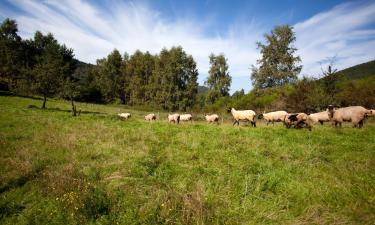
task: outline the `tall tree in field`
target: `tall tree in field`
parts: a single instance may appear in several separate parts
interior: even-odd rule
[[[264,34],[266,41],[264,44],[260,42],[257,43],[258,49],[260,49],[262,57],[256,62],[259,64],[259,68],[253,66],[252,70],[251,79],[255,88],[259,88],[259,89],[277,86],[281,86],[285,84],[292,83],[297,80],[297,76],[303,67],[298,64],[302,61],[299,56],[294,56],[297,50],[293,44],[296,39],[295,34],[292,27],[288,25],[281,26],[277,26],[272,30],[270,34]]]
[[[206,101],[210,103],[216,102],[215,101],[219,98],[225,96],[229,96],[229,90],[231,83],[231,76],[229,75],[228,68],[227,60],[223,54],[217,55],[211,54],[209,57],[210,64],[209,75],[205,83],[208,86],[209,90],[207,93]]]
[[[118,98],[118,94],[120,87],[120,80],[122,73],[122,57],[118,50],[115,49],[105,58],[97,60],[97,65],[98,83],[105,101],[110,102],[114,101],[117,96]]]
[[[196,68],[196,64],[192,56],[187,54],[181,47],[172,47],[170,50],[164,49],[160,52],[159,56],[156,61],[151,83],[152,89],[155,94],[154,98],[157,104],[162,106],[162,108],[173,111],[179,109],[185,111],[193,105],[197,92],[198,85],[197,81],[198,73]]]
[[[0,27],[0,84],[7,86],[12,86],[13,81],[17,79],[20,75],[21,69],[21,51],[22,53],[21,44],[21,37],[17,34],[18,30],[16,21],[8,19],[5,19]]]
[[[145,104],[151,100],[150,86],[150,82],[151,78],[154,68],[155,63],[154,58],[149,52],[143,53],[141,51],[137,50],[129,59],[127,63],[127,74],[128,80],[127,93],[129,93],[129,104]]]
[[[36,59],[36,64],[33,70],[34,87],[37,92],[38,93],[43,95],[43,103],[42,108],[46,107],[47,98],[55,95],[60,92],[62,87],[65,79],[71,74],[74,69],[73,62],[73,50],[67,48],[63,45],[59,45],[51,33],[45,36],[40,32],[35,32],[34,43],[36,50],[37,54]]]

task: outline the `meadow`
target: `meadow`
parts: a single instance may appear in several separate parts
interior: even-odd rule
[[[328,125],[316,125],[311,132],[307,130],[287,129],[281,125],[267,126],[259,121],[257,129],[247,126],[233,127],[229,120],[219,125],[208,124],[203,121],[176,125],[166,122],[166,112],[159,112],[160,120],[150,123],[142,119],[147,112],[114,105],[101,105],[78,103],[77,108],[82,110],[81,116],[71,117],[70,103],[59,100],[48,100],[46,110],[39,109],[42,100],[12,96],[0,96],[0,224],[374,224],[375,217],[375,120],[366,121],[363,129],[355,129],[347,125],[338,130]],[[115,115],[120,112],[132,112],[132,118],[126,121],[119,120]]]

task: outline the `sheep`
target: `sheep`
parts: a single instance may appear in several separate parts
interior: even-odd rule
[[[191,114],[184,114],[180,115],[180,121],[191,121],[192,123],[192,118],[193,118]]]
[[[217,122],[215,123],[219,124],[219,119],[220,117],[216,114],[214,114],[208,115],[206,113],[205,118],[208,123],[212,123]]]
[[[363,122],[366,117],[369,116],[373,115],[373,111],[372,110],[368,110],[365,108],[361,106],[351,106],[337,109],[332,106],[329,106],[328,109],[330,118],[332,122],[332,125],[341,127],[342,126],[342,122],[351,122],[355,128],[356,127],[360,128],[363,126]]]
[[[259,116],[259,118],[263,117],[263,118],[267,123],[267,127],[270,122],[274,125],[274,122],[283,122],[285,118],[285,117],[288,113],[285,111],[276,111],[274,112],[264,113]]]
[[[125,120],[130,118],[131,116],[131,114],[129,113],[119,113],[118,115],[120,118]]]
[[[311,123],[309,119],[307,114],[303,113],[291,113],[293,114],[288,114],[284,121],[285,124],[287,128],[290,128],[293,123],[294,125],[294,127],[297,128],[302,128],[303,126],[303,125],[311,131]]]
[[[256,113],[252,110],[237,110],[233,108],[231,108],[227,110],[229,111],[227,112],[231,112],[232,115],[235,121],[234,120],[233,126],[237,123],[238,127],[239,125],[239,121],[241,120],[246,121],[250,121],[253,127],[256,127],[256,123],[255,119]]]
[[[310,114],[308,117],[308,119],[311,124],[315,124],[319,122],[322,126],[324,122],[326,122],[330,121],[329,114],[328,110],[327,110],[325,111],[324,111],[316,113]]]
[[[143,118],[147,121],[151,121],[156,120],[156,115],[153,113],[151,113],[147,115]]]
[[[168,121],[171,122],[179,124],[180,119],[180,115],[176,113],[174,114],[169,114],[168,117]]]

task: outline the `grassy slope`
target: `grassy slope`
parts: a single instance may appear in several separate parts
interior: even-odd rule
[[[313,131],[286,129],[280,126],[266,127],[263,123],[255,129],[248,127],[234,128],[228,124],[217,126],[198,122],[176,126],[163,121],[148,124],[141,119],[144,112],[133,112],[135,116],[128,121],[121,121],[110,115],[121,111],[116,107],[82,104],[78,107],[86,111],[101,113],[85,113],[73,119],[68,112],[57,110],[41,110],[27,106],[42,104],[39,100],[0,96],[0,224],[79,224],[83,223],[120,224],[286,224],[355,224],[371,224],[375,219],[375,123],[366,123],[364,129],[354,129],[347,127],[337,130],[327,126],[317,126]],[[59,101],[48,101],[47,106],[51,108],[69,109],[69,104]]]
[[[373,60],[371,61],[353,66],[337,72],[337,74],[343,75],[343,76],[348,78],[349,79],[360,79],[370,77],[375,75],[375,60]]]

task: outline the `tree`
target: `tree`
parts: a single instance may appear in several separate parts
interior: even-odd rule
[[[43,103],[42,108],[45,108],[46,106],[47,97],[53,96],[60,92],[63,86],[64,80],[71,74],[74,69],[74,65],[73,60],[74,59],[73,50],[65,47],[65,45],[60,45],[54,38],[52,34],[50,33],[45,36],[40,32],[36,32],[34,39],[34,45],[36,49],[37,54],[36,59],[36,64],[33,70],[34,89],[38,93],[43,95]]]
[[[195,62],[192,56],[187,54],[181,47],[173,47],[169,50],[165,49],[162,50],[156,60],[151,83],[152,89],[155,94],[154,98],[156,102],[155,103],[161,106],[165,109],[172,110],[179,109],[185,111],[193,106],[195,98],[197,94],[198,85],[197,81],[198,73]]]
[[[209,75],[205,83],[207,85],[209,89],[206,100],[207,102],[211,103],[215,102],[218,98],[225,96],[229,96],[229,90],[231,83],[231,76],[229,75],[228,68],[227,60],[224,55],[224,54],[217,55],[211,54],[209,57],[210,64]]]
[[[297,49],[293,44],[296,39],[295,34],[292,27],[288,25],[277,26],[272,30],[270,34],[265,34],[266,43],[257,42],[258,50],[259,48],[262,56],[261,59],[257,60],[258,68],[253,65],[252,68],[251,78],[254,88],[260,89],[277,86],[281,86],[289,83],[293,83],[297,80],[297,76],[303,67],[298,64],[302,61],[299,56],[295,56]]]
[[[233,98],[238,99],[245,95],[245,93],[244,89],[241,89],[241,90],[234,92],[232,95]]]
[[[105,102],[113,102],[118,95],[120,87],[120,78],[122,74],[122,57],[118,50],[115,49],[105,58],[97,60],[97,67],[98,83],[103,97]]]
[[[334,65],[336,61],[336,56],[332,57],[328,57],[323,61],[319,63],[321,64],[327,62],[328,64],[326,69],[321,68],[322,72],[322,77],[320,81],[324,91],[326,94],[326,102],[329,104],[336,104],[335,100],[335,96],[339,91],[338,84],[342,79],[343,77],[339,74],[336,73],[338,69],[334,69]]]
[[[7,18],[3,22],[0,27],[0,83],[2,83],[9,88],[11,88],[15,80],[19,78],[20,76],[22,66],[21,61],[21,56],[22,50],[21,39],[18,34],[18,30],[16,21]]]
[[[152,98],[153,93],[150,92],[150,87],[151,77],[154,69],[155,63],[154,56],[149,53],[150,52],[142,53],[141,51],[137,50],[129,59],[126,65],[127,89],[126,93],[129,93],[129,97],[128,102],[131,104],[144,104],[149,102]]]

